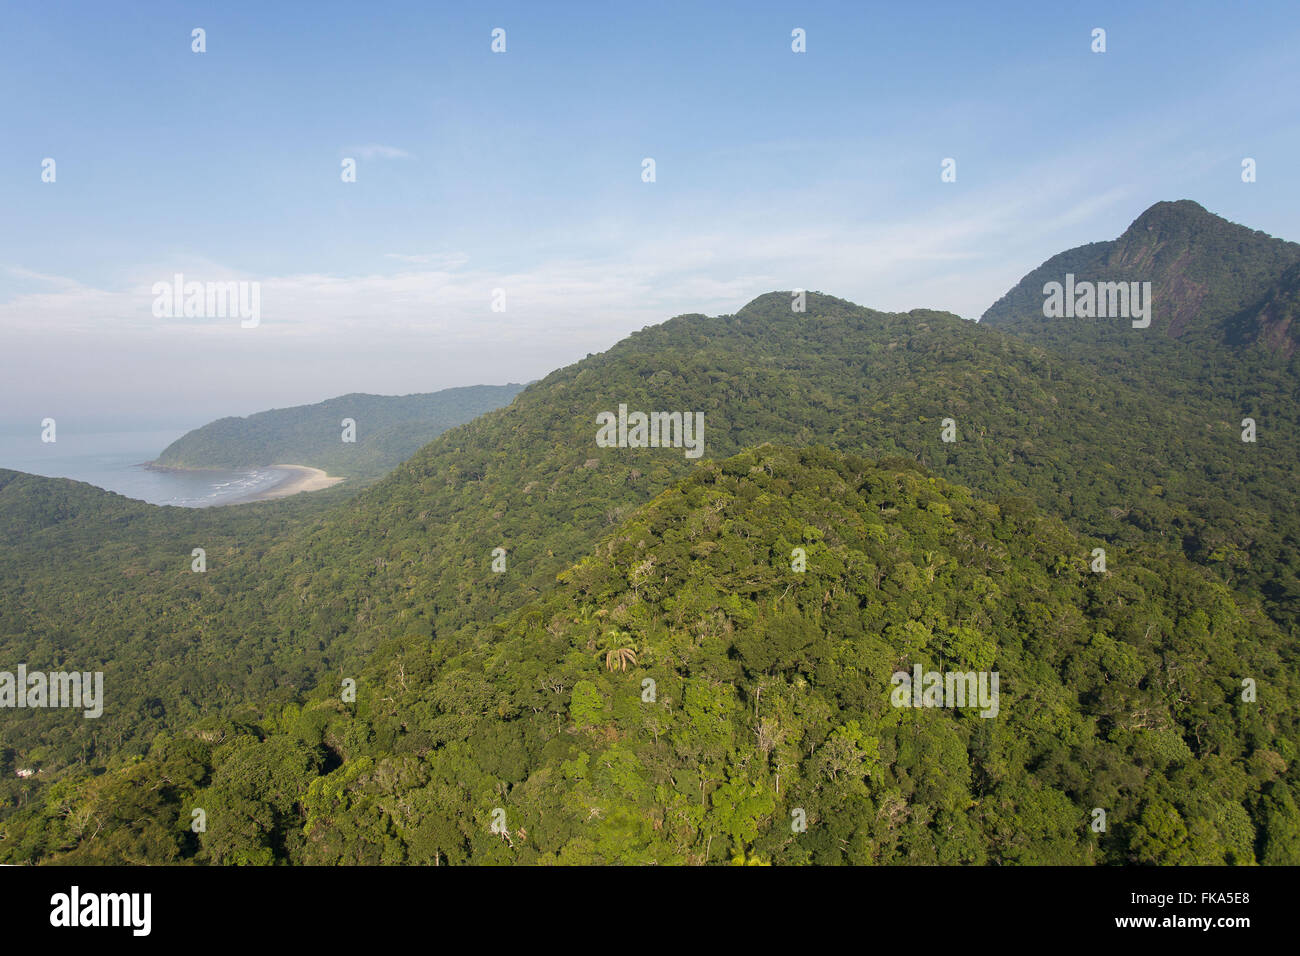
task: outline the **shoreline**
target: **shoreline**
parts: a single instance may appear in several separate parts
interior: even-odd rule
[[[302,492],[322,490],[346,480],[342,477],[331,477],[324,470],[307,466],[288,464],[277,464],[268,467],[286,473],[281,481],[267,489],[236,499],[227,504],[239,504],[270,500],[286,497]]]
[[[287,497],[298,493],[322,490],[344,481],[344,477],[329,476],[324,470],[308,466],[293,464],[275,464],[267,466],[245,466],[279,472],[283,476],[275,484],[267,488],[225,501],[213,504],[207,507],[223,507],[231,505],[251,503]],[[227,472],[241,469],[170,466],[160,465],[155,462],[142,462],[143,467],[148,470],[169,473],[200,474],[204,472]]]

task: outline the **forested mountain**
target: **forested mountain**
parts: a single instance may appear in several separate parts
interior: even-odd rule
[[[1028,275],[985,313],[980,324],[1049,349],[1107,381],[1127,384],[1151,406],[1175,407],[1191,429],[1228,429],[1236,440],[1216,444],[1213,453],[1190,446],[1170,450],[1188,474],[1200,473],[1216,492],[1197,525],[1177,522],[1185,551],[1199,561],[1220,565],[1229,578],[1262,594],[1277,619],[1292,627],[1300,616],[1300,577],[1296,556],[1300,546],[1300,528],[1284,491],[1300,469],[1300,375],[1300,246],[1224,220],[1189,200],[1155,203],[1115,241],[1093,243],[1059,254]],[[1068,273],[1078,285],[1118,282],[1151,283],[1150,327],[1138,328],[1124,318],[1046,317],[1047,284],[1064,282]],[[1237,508],[1222,509],[1230,502],[1256,514],[1248,526],[1235,526]]]
[[[492,413],[433,442],[360,500],[339,525],[322,526],[296,549],[301,567],[343,546],[341,539],[379,541],[381,560],[361,571],[333,563],[305,585],[319,603],[352,592],[440,629],[491,616],[526,593],[538,593],[605,528],[693,467],[679,449],[599,449],[594,440],[598,413],[618,408],[702,411],[707,457],[725,457],[765,441],[794,445],[818,443],[875,457],[900,454],[986,494],[1025,496],[1084,531],[1115,542],[1163,541],[1267,600],[1273,614],[1289,625],[1300,611],[1299,559],[1289,542],[1300,537],[1289,481],[1296,470],[1296,446],[1281,441],[1242,447],[1236,400],[1189,408],[1151,400],[1150,393],[944,312],[885,314],[822,295],[809,295],[806,313],[794,313],[787,292],[761,296],[732,317],[683,316],[632,335],[607,352],[554,373],[523,392],[509,409]],[[492,547],[509,550],[511,575],[484,577]],[[954,421],[956,442],[941,440],[946,417]]]
[[[1147,210],[1116,240],[1092,243],[1052,256],[986,311],[980,322],[1020,334],[1042,344],[1058,345],[1123,341],[1133,344],[1158,338],[1180,340],[1202,346],[1259,344],[1290,359],[1300,341],[1297,307],[1297,285],[1300,281],[1300,244],[1281,240],[1222,219],[1190,200],[1157,203]],[[1071,273],[1077,282],[1151,282],[1153,306],[1150,329],[1140,329],[1114,318],[1074,319],[1051,318],[1044,315],[1045,283],[1062,281]]]
[[[882,313],[817,293],[797,312],[790,293],[768,293],[731,316],[680,315],[524,388],[512,403],[440,435],[382,480],[345,501],[285,501],[195,514],[143,505],[66,481],[0,474],[0,660],[105,670],[111,704],[97,722],[53,712],[2,713],[0,860],[192,858],[219,862],[545,860],[662,860],[1070,862],[1296,860],[1294,673],[1300,601],[1300,521],[1293,503],[1297,447],[1281,424],[1297,419],[1291,358],[1255,339],[1237,342],[1196,311],[1174,337],[1142,329],[1048,329],[1025,317],[975,324],[941,312]],[[1004,673],[1002,718],[889,708],[887,669],[937,658]],[[598,423],[621,408],[703,419],[701,458],[682,447],[607,447]],[[1285,244],[1261,240],[1267,262],[1237,262],[1244,291],[1213,298],[1236,310],[1258,290],[1262,316],[1289,309]],[[639,681],[648,675],[672,706],[643,724]],[[175,826],[197,805],[225,823],[197,837]],[[521,812],[525,835],[493,836],[483,814]],[[1194,261],[1218,233],[1167,227]],[[1098,806],[1121,822],[1096,840],[1083,819]],[[819,824],[791,841],[791,808]],[[808,550],[809,571],[791,576],[790,549]],[[1242,442],[1242,416],[1260,419],[1260,441]],[[360,680],[355,703],[339,700],[343,677]],[[190,571],[191,548],[207,548],[208,570]],[[1109,571],[1088,570],[1096,547],[1108,551]],[[1261,687],[1258,704],[1240,698],[1246,678]],[[19,765],[43,772],[19,782],[8,771]]]
[[[387,473],[440,433],[509,403],[523,386],[511,384],[500,386],[471,386],[403,396],[385,396],[354,393],[311,405],[271,410],[244,417],[225,417],[189,432],[167,447],[154,464],[176,468],[232,468],[281,464],[300,464],[320,468],[333,475],[370,479]],[[343,441],[344,419],[355,422],[355,441]]]
[[[1228,863],[1300,861],[1300,819],[1293,796],[1298,683],[1274,624],[1177,556],[1122,551],[1105,574],[1089,569],[1089,542],[1017,501],[994,506],[899,459],[878,464],[817,449],[795,451],[767,447],[700,468],[613,529],[550,592],[492,626],[471,626],[455,640],[392,639],[360,673],[355,702],[342,700],[332,679],[307,701],[229,719],[211,719],[155,741],[148,757],[97,777],[75,771],[50,788],[46,801],[9,819],[0,846],[10,860],[111,863],[193,859],[216,863],[697,863],[713,861],[852,863]],[[999,672],[997,714],[971,709],[900,707],[891,695],[891,674],[917,667]],[[1243,676],[1265,688],[1256,704],[1241,701]],[[203,833],[187,829],[195,807],[206,814]],[[1099,808],[1109,821],[1101,833],[1089,826]],[[796,546],[806,554],[805,571],[792,565]]]

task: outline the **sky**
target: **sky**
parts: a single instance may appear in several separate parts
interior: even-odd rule
[[[1067,247],[1113,238],[1154,201],[1191,198],[1224,217],[1284,238],[1300,241],[1300,120],[1293,102],[1300,68],[1300,18],[1294,1],[1240,3],[666,3],[5,3],[0,21],[0,428],[35,429],[49,416],[63,429],[182,427],[357,391],[400,395],[469,384],[531,381],[679,313],[729,314],[771,289],[810,288],[886,311],[935,307],[974,319],[1029,271]],[[256,282],[261,313],[255,327],[229,316],[156,316],[154,284],[185,282]],[[1256,159],[1257,182],[1242,183],[1242,158]],[[1106,52],[1093,52],[1093,29],[1106,30]],[[944,159],[955,159],[956,181],[941,181]],[[793,52],[793,30],[804,30],[806,52]],[[492,51],[495,29],[505,30],[505,52]],[[356,182],[342,181],[346,159],[355,160]],[[205,52],[194,52],[193,29],[204,30]],[[654,182],[643,181],[644,159],[654,159]]]

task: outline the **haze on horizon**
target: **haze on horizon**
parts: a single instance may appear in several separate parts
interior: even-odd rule
[[[13,8],[0,44],[6,135],[0,145],[0,326],[0,426],[160,423],[194,426],[217,417],[314,402],[353,391],[398,394],[535,379],[680,312],[729,313],[772,289],[816,289],[879,309],[938,308],[975,318],[1035,266],[1062,249],[1114,237],[1154,201],[1192,198],[1214,213],[1285,239],[1300,239],[1300,210],[1288,180],[1300,133],[1286,97],[1298,74],[1300,26],[1285,1],[1228,9],[1201,2],[1049,12],[1026,2],[1013,17],[942,3],[919,10],[864,10],[853,4],[732,4],[609,11],[594,3],[550,11],[515,3],[472,14],[401,2],[379,11],[326,4],[320,17],[244,3],[222,9],[150,2],[123,11],[80,1],[50,12]],[[259,282],[262,319],[254,329],[235,318],[156,318],[151,287],[180,273],[193,282]],[[1241,182],[1242,158],[1257,160],[1258,182]],[[1107,52],[1090,51],[1092,28],[1107,30]],[[956,159],[957,182],[940,182],[941,161]],[[806,30],[807,52],[791,52],[792,29]],[[357,182],[340,180],[345,158],[357,160]],[[493,28],[506,30],[506,52],[491,52]],[[206,53],[192,52],[191,30],[205,29]],[[42,182],[43,159],[56,160],[56,181]],[[655,182],[642,182],[643,158],[655,159]],[[1242,64],[1234,70],[1204,70],[1207,62]]]

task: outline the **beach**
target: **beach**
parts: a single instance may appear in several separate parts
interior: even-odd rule
[[[342,477],[331,477],[323,470],[306,466],[287,464],[278,464],[271,466],[275,470],[287,473],[285,479],[270,488],[256,492],[240,500],[244,502],[260,501],[285,497],[302,492],[315,491],[330,487],[344,480]]]

